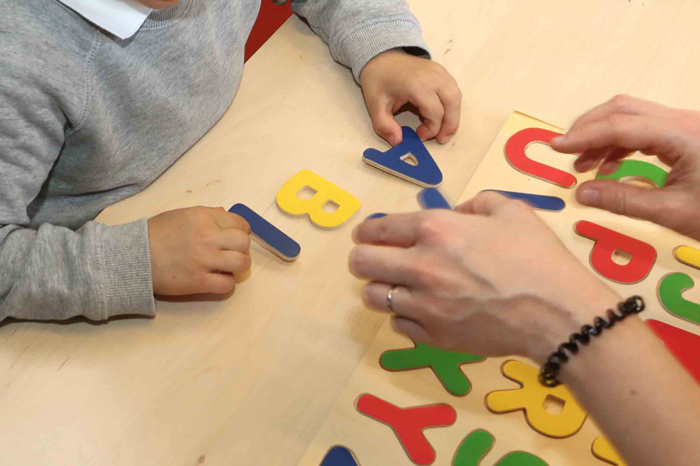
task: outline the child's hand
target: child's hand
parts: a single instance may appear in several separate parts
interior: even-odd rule
[[[246,272],[251,267],[251,259],[249,255],[250,237],[250,227],[244,219],[221,208],[193,207],[164,212],[148,220],[148,226],[154,293],[164,295],[184,295],[204,293],[227,293],[234,289],[235,283],[234,275]]]
[[[432,61],[408,54],[398,49],[394,49],[380,54],[367,63],[360,74],[360,79],[366,102],[376,133],[385,139],[393,146],[402,141],[402,133],[401,128],[392,115],[409,102],[418,108],[423,123],[417,130],[417,134],[423,141],[436,137],[439,143],[446,144],[456,132],[459,125],[462,96],[456,81],[442,66]]]

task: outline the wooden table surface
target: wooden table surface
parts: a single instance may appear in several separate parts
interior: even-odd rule
[[[358,297],[362,283],[350,276],[346,267],[352,227],[372,212],[416,211],[418,187],[363,164],[363,149],[387,147],[374,133],[359,89],[348,70],[332,62],[326,46],[297,18],[291,18],[248,63],[236,100],[220,123],[146,191],[106,210],[97,220],[112,225],[176,208],[197,205],[228,207],[242,201],[301,243],[302,254],[296,263],[285,263],[254,244],[252,272],[229,298],[206,301],[158,302],[156,319],[119,319],[97,325],[84,322],[67,324],[11,323],[0,327],[0,465],[294,465],[303,454],[386,316],[366,310]],[[453,202],[461,195],[477,165],[512,109],[520,110],[559,126],[568,126],[578,114],[618,93],[628,93],[673,105],[700,108],[700,70],[698,58],[700,3],[693,0],[530,0],[409,0],[435,57],[458,79],[464,95],[461,130],[449,145],[427,144],[444,173],[443,193]],[[275,206],[275,193],[298,169],[310,169],[361,198],[363,208],[346,226],[330,232],[315,227],[306,219],[286,216]],[[400,122],[416,127],[416,117],[403,115]]]

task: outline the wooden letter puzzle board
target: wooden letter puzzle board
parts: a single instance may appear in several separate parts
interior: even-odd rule
[[[536,383],[537,365],[523,357],[484,358],[467,355],[461,359],[453,354],[439,366],[400,370],[396,367],[411,367],[411,353],[390,351],[413,348],[413,342],[393,331],[387,318],[299,465],[319,466],[333,446],[346,447],[355,456],[330,455],[324,465],[398,466],[411,464],[506,466],[624,464],[565,387],[548,389]],[[680,245],[700,249],[699,243],[653,224],[581,206],[575,201],[575,186],[566,188],[515,169],[505,156],[506,145],[513,135],[530,128],[539,128],[559,133],[563,130],[515,111],[504,125],[459,201],[464,202],[486,188],[560,197],[567,206],[560,212],[537,211],[541,218],[551,227],[577,258],[624,297],[638,294],[646,298],[647,310],[641,315],[698,379],[700,360],[700,311],[700,291],[689,289],[681,298],[680,293],[700,277],[700,271],[688,265],[693,259],[693,249],[676,250]],[[587,221],[651,245],[656,253],[651,271],[635,284],[624,284],[608,279],[593,269],[590,261],[595,242],[574,232],[578,221]],[[527,146],[528,158],[575,175],[577,184],[595,177],[595,173],[576,174],[573,168],[574,156],[554,153],[545,143]],[[663,285],[669,289],[669,302],[675,313],[664,308],[656,291],[667,274],[677,274]],[[635,154],[632,159],[653,163],[667,170],[653,158]],[[412,366],[422,366],[419,357]],[[615,259],[616,263],[624,265],[624,259]],[[397,432],[405,439],[400,443]]]

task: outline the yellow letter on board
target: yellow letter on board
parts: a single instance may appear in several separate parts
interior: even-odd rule
[[[680,262],[689,266],[694,267],[700,269],[700,250],[698,250],[689,246],[679,246],[674,249],[673,254],[676,259]]]
[[[502,366],[502,372],[504,376],[520,384],[523,388],[496,391],[489,393],[486,398],[486,405],[489,410],[498,414],[521,410],[525,411],[525,417],[529,425],[535,430],[544,435],[556,438],[563,438],[571,436],[580,430],[586,418],[587,414],[579,404],[566,386],[562,385],[551,388],[541,385],[538,378],[540,372],[536,368],[515,360],[508,360]],[[545,409],[545,403],[549,400],[556,400],[562,407],[560,414],[552,414]]]
[[[619,454],[606,438],[602,437],[597,437],[592,446],[593,455],[597,458],[616,466],[627,466],[627,465]]]

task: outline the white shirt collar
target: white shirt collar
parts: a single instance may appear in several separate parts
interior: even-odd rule
[[[113,34],[121,39],[126,39],[134,35],[141,27],[152,10],[135,0],[58,0],[89,21]]]

